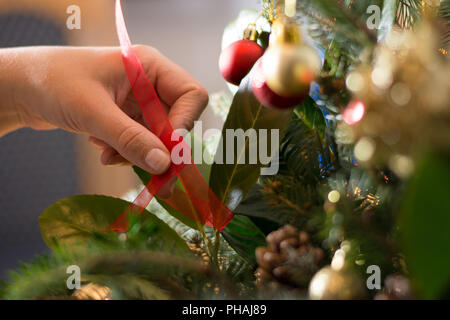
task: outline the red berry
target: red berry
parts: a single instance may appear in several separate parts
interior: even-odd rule
[[[280,109],[285,109],[292,108],[304,101],[307,96],[309,92],[307,91],[303,92],[297,96],[289,97],[280,96],[276,93],[270,89],[266,82],[262,69],[262,64],[259,60],[252,73],[252,89],[253,93],[260,103],[268,107]]]
[[[264,49],[254,41],[248,40],[240,40],[233,43],[222,51],[219,60],[219,68],[221,73],[225,80],[235,85],[239,85],[241,81],[248,73],[252,68],[254,64],[264,53]]]

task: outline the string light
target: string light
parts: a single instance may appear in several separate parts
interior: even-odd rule
[[[333,190],[328,193],[328,200],[333,203],[337,203],[340,199],[340,194],[337,190]]]
[[[356,158],[360,161],[364,162],[369,161],[372,157],[374,153],[376,148],[375,143],[372,138],[366,137],[364,137],[359,140],[355,146],[354,153]]]
[[[448,51],[443,48],[440,48],[439,51],[440,52],[444,55],[448,55],[450,53]]]
[[[344,122],[348,124],[349,125],[353,125],[361,121],[364,116],[365,112],[365,106],[363,102],[359,101],[354,101],[349,104],[349,105],[345,110],[342,115]]]

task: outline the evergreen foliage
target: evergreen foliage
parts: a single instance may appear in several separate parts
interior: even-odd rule
[[[245,181],[245,197],[234,204],[236,216],[221,235],[210,227],[198,228],[162,203],[162,207],[153,203],[141,217],[130,217],[131,229],[124,235],[101,231],[105,222],[90,222],[64,221],[71,231],[59,238],[54,226],[61,226],[61,219],[43,227],[48,244],[54,249],[52,255],[43,255],[13,271],[8,282],[1,284],[0,297],[8,299],[72,298],[73,290],[66,289],[67,266],[73,264],[80,266],[83,276],[82,282],[108,286],[116,299],[153,299],[260,298],[265,296],[255,285],[255,248],[265,244],[264,236],[284,225],[290,224],[309,233],[313,245],[324,249],[327,263],[343,243],[348,244],[351,249],[346,257],[355,272],[364,276],[368,265],[378,265],[383,271],[383,277],[393,273],[409,275],[401,245],[401,231],[398,224],[399,211],[403,220],[419,206],[414,200],[417,193],[426,191],[417,180],[411,185],[383,167],[364,167],[356,163],[353,157],[353,147],[339,142],[336,131],[343,109],[349,102],[350,95],[345,86],[346,75],[370,57],[384,27],[413,28],[422,18],[422,0],[383,1],[379,0],[303,0],[298,2],[296,19],[324,57],[322,72],[308,99],[292,112],[290,121],[279,119],[278,123],[285,133],[280,146],[279,171],[276,176],[254,176],[259,167],[240,167],[241,176],[230,177],[224,167],[216,164],[205,169],[212,178],[212,188],[227,200],[229,190],[221,190],[225,180],[232,184]],[[260,123],[264,127],[271,126],[257,118],[260,109],[245,80],[236,94],[225,126],[237,128],[236,122]],[[438,11],[443,26],[442,47],[448,49],[450,41],[450,1],[443,0]],[[422,289],[425,297],[442,297],[449,285],[446,272],[435,271],[443,276],[437,280],[425,277],[435,287]],[[282,11],[283,0],[262,0],[262,17],[270,22]],[[382,7],[382,25],[380,30],[370,30],[365,23],[368,17],[367,8],[371,5]],[[80,211],[92,212],[91,198],[70,198]],[[439,180],[443,189],[449,186],[438,179],[438,174],[423,172],[417,176],[424,184]],[[96,198],[96,207],[110,208],[112,203],[126,206],[126,202]],[[60,210],[57,203],[44,213],[42,221],[56,218],[52,210]],[[328,200],[330,191],[338,191],[341,197],[337,204]],[[171,248],[160,233],[170,227]],[[145,184],[151,176],[135,167],[136,172]],[[433,159],[448,172],[448,156],[443,156],[444,161]],[[75,239],[80,245],[66,244],[75,234],[84,236]],[[417,218],[411,228],[418,228],[423,221]],[[412,257],[418,262],[421,258],[420,253],[413,252]],[[247,111],[253,118],[249,120],[242,109]],[[409,201],[406,206],[403,199],[405,195]],[[423,271],[423,265],[419,265],[416,270]],[[432,174],[436,175],[436,180],[429,178]]]

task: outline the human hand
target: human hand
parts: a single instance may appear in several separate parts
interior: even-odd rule
[[[0,94],[6,98],[0,106],[0,133],[23,126],[27,126],[41,130],[59,128],[78,133],[85,133],[90,136],[89,140],[101,151],[100,161],[106,165],[132,163],[153,174],[163,174],[171,164],[169,152],[160,140],[148,129],[140,108],[133,94],[125,72],[119,48],[34,47],[24,48],[5,49],[0,51]],[[195,120],[200,116],[208,101],[208,95],[205,89],[189,74],[153,48],[145,46],[135,46],[135,50],[147,74],[157,93],[174,129],[191,129]],[[158,195],[163,198],[171,195],[175,179],[162,188]]]

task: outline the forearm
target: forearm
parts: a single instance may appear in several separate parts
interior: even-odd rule
[[[23,127],[23,125],[19,111],[21,102],[20,97],[20,90],[23,85],[20,80],[20,72],[21,66],[19,50],[15,49],[1,49],[0,52],[0,126],[0,137],[10,132]]]

